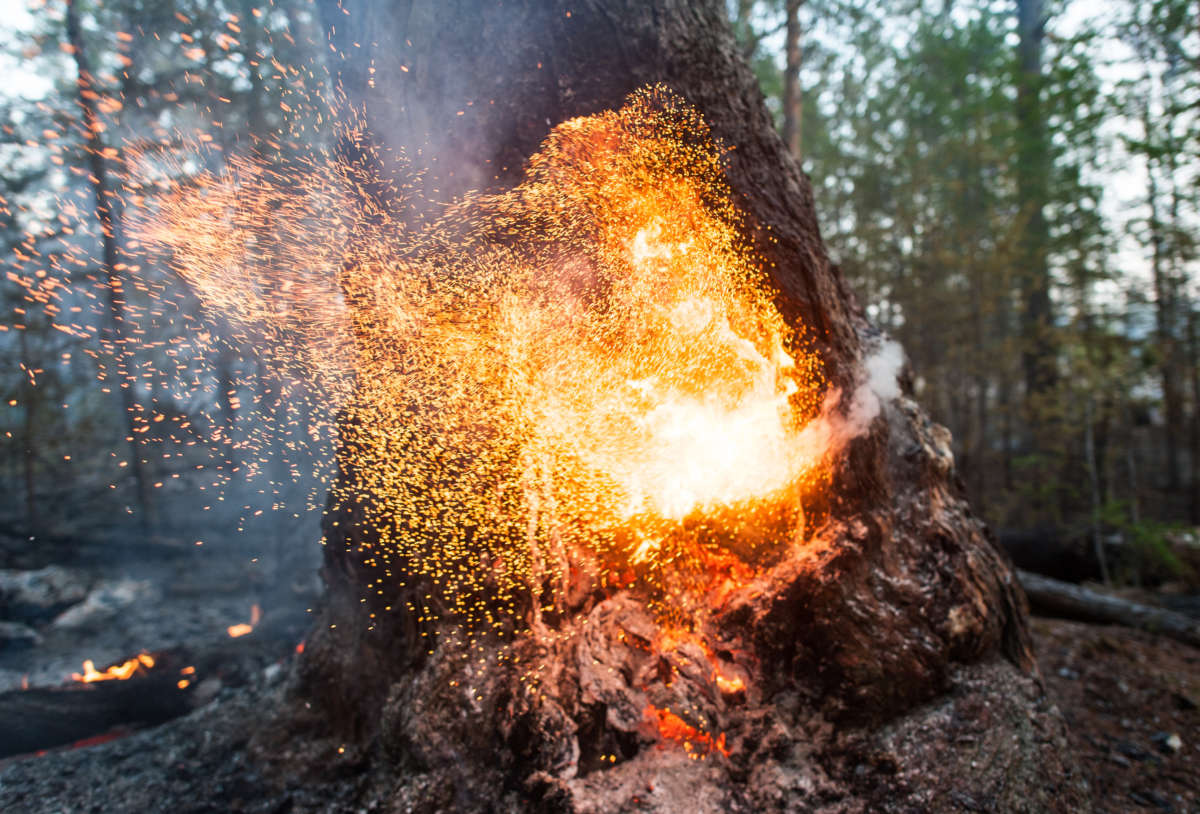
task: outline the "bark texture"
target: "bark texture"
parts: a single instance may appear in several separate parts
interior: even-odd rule
[[[1124,599],[1033,573],[1018,571],[1019,580],[1030,602],[1041,614],[1101,624],[1116,624],[1161,634],[1200,648],[1200,624],[1185,614]]]
[[[809,546],[798,548],[753,582],[732,592],[694,643],[661,644],[654,617],[634,589],[594,593],[580,601],[552,641],[521,637],[511,645],[521,663],[543,665],[537,692],[486,647],[467,660],[448,637],[429,647],[430,624],[398,612],[367,618],[375,608],[361,599],[367,578],[354,550],[362,536],[349,509],[327,524],[326,605],[304,652],[297,685],[292,735],[327,732],[391,766],[395,810],[748,811],[1083,810],[1085,793],[1064,754],[1062,720],[1045,699],[1033,665],[1024,600],[1011,570],[961,496],[946,430],[932,423],[911,399],[888,402],[868,434],[850,443],[834,472],[826,521]],[[727,173],[786,316],[810,326],[832,383],[849,393],[861,379],[864,352],[879,342],[821,245],[810,186],[777,133],[717,1],[654,0],[352,3],[322,4],[334,51],[345,57],[334,71],[352,103],[362,104],[372,136],[430,169],[423,183],[435,199],[473,187],[504,188],[518,181],[523,163],[553,126],[571,117],[620,106],[627,93],[651,82],[664,82],[697,107],[731,151]],[[648,709],[670,709],[692,732],[688,747],[664,737]],[[264,735],[263,754],[281,747]],[[349,460],[340,477],[355,478]]]

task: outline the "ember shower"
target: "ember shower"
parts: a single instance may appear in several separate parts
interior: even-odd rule
[[[429,615],[436,603],[471,625],[503,625],[517,613],[538,630],[574,585],[639,587],[666,616],[684,622],[721,591],[752,576],[756,564],[804,538],[803,496],[822,485],[830,442],[820,418],[826,389],[817,355],[773,306],[760,262],[740,235],[741,221],[722,173],[722,155],[698,113],[660,87],[633,94],[622,109],[568,121],[556,127],[530,162],[523,183],[505,193],[468,195],[418,228],[372,203],[365,166],[316,155],[290,179],[251,158],[234,159],[225,173],[164,195],[139,223],[140,240],[169,250],[172,265],[283,374],[316,382],[339,409],[344,478],[331,504],[354,505],[365,532],[358,554],[378,574],[370,587],[386,600],[396,588],[426,586],[434,601],[411,610]],[[363,148],[365,135],[343,134]]]

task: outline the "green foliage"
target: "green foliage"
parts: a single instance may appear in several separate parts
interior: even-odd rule
[[[1183,524],[1135,518],[1127,501],[1111,501],[1102,507],[1102,519],[1106,527],[1115,530],[1128,549],[1128,554],[1116,562],[1116,574],[1118,581],[1139,584],[1149,577],[1167,578],[1189,576],[1183,563],[1175,552],[1172,543],[1172,539],[1188,531]]]

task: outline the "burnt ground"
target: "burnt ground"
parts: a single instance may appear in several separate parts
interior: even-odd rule
[[[185,549],[171,554],[120,559],[112,564],[73,565],[62,570],[84,598],[64,608],[52,606],[50,613],[21,615],[11,620],[36,631],[38,640],[35,646],[20,646],[0,640],[0,692],[23,686],[44,687],[63,683],[89,658],[98,668],[130,658],[139,653],[217,644],[226,637],[228,626],[249,622],[256,604],[264,618],[290,617],[289,622],[304,624],[303,617],[319,596],[320,586],[312,566],[304,573],[273,568],[261,558],[232,553]]]
[[[185,814],[208,812],[330,812],[386,811],[380,791],[400,786],[399,778],[383,778],[365,757],[313,733],[294,732],[277,755],[265,755],[251,745],[271,725],[270,710],[282,705],[294,657],[272,660],[241,685],[222,688],[210,703],[179,720],[87,747],[65,747],[0,762],[0,810],[8,812],[79,812],[170,811]],[[1088,780],[1097,812],[1167,811],[1200,812],[1200,650],[1155,635],[1121,628],[1035,618],[1032,625],[1046,687],[1069,722],[1069,747]],[[293,761],[310,767],[301,776],[280,767]]]

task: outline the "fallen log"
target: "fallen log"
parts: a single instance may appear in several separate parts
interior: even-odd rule
[[[127,678],[75,683],[56,687],[39,687],[0,693],[0,759],[87,741],[110,732],[157,725],[187,714],[208,702],[222,686],[240,686],[251,682],[266,666],[292,654],[308,621],[306,614],[283,612],[269,615],[250,633],[237,638],[226,638],[195,647],[180,647],[152,653],[152,668],[139,669]]]
[[[1161,634],[1200,648],[1200,623],[1186,615],[1165,609],[1135,602],[1029,572],[1017,570],[1018,578],[1035,612],[1087,622],[1115,624]]]
[[[0,695],[0,758],[29,753],[75,743],[123,727],[152,726],[180,716],[192,710],[192,691],[177,687],[178,675],[148,675],[124,681],[116,680],[66,686],[10,691]]]

